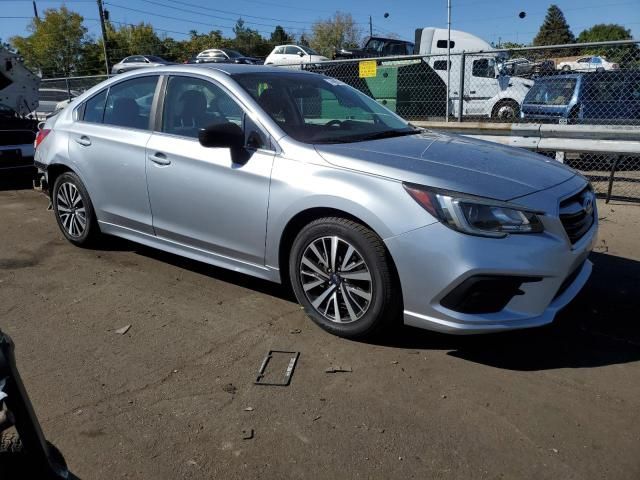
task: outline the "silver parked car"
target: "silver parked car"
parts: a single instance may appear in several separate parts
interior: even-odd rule
[[[119,62],[113,65],[111,70],[112,74],[119,74],[133,70],[142,68],[155,67],[167,65],[171,65],[174,63],[157,56],[145,55],[134,55],[125,58]]]
[[[454,333],[477,333],[538,326],[548,323],[583,287],[593,268],[587,257],[596,238],[597,217],[593,191],[585,178],[554,160],[514,148],[415,128],[370,98],[338,80],[313,73],[258,66],[208,64],[164,67],[126,74],[100,84],[79,97],[41,130],[34,160],[47,177],[56,218],[65,237],[74,244],[85,245],[101,233],[119,236],[159,249],[276,282],[289,282],[308,315],[324,329],[347,338],[367,335],[402,318],[407,325]]]

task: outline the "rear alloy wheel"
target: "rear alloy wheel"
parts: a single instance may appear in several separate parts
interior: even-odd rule
[[[95,214],[87,191],[77,175],[71,172],[67,172],[57,177],[53,190],[53,206],[57,222],[65,237],[71,242],[77,245],[85,245],[95,238],[99,233],[99,228],[95,219]]]
[[[347,219],[333,217],[317,220],[303,228],[294,241],[290,264],[290,276],[296,297],[311,318],[324,329],[339,336],[352,338],[370,335],[391,322],[398,316],[399,295],[394,283],[389,257],[379,237],[362,225]]]

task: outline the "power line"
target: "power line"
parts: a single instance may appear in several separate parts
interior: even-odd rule
[[[109,2],[105,2],[105,5],[126,10],[162,18],[183,22],[211,27],[226,29],[233,29],[235,25],[224,25],[216,24],[185,18],[179,18],[175,16],[170,16],[152,12],[137,9]],[[286,27],[291,32],[297,32],[306,30],[299,27]],[[260,30],[255,30],[259,33],[270,35],[271,32]],[[204,15],[199,12],[194,12],[199,15]],[[271,26],[270,24],[265,26]]]

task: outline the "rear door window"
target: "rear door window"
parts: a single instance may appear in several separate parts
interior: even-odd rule
[[[104,123],[117,126],[130,128],[145,129],[149,128],[150,111],[159,77],[156,75],[136,78],[115,84],[109,90],[104,113]]]
[[[93,123],[103,123],[104,109],[106,101],[107,93],[107,88],[101,92],[87,100],[85,104],[84,109],[83,121]]]

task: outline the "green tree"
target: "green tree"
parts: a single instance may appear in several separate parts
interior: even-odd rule
[[[84,72],[88,66],[85,58],[86,46],[93,41],[87,34],[87,30],[83,24],[83,17],[77,13],[73,12],[63,6],[59,9],[46,9],[42,19],[34,18],[27,28],[31,34],[27,36],[15,36],[10,39],[11,45],[24,57],[26,66],[35,71],[39,70],[46,77],[69,76]]]
[[[503,42],[499,44],[497,48],[508,49],[517,49],[525,47],[525,45],[521,43],[511,42],[506,41],[508,42]]]
[[[633,38],[630,29],[627,29],[620,25],[616,24],[597,24],[583,31],[579,35],[577,41],[581,43],[606,41],[625,40],[629,40]]]
[[[597,24],[583,31],[578,35],[578,43],[598,42],[622,40],[629,40],[633,39],[631,31],[618,24]],[[625,65],[640,59],[640,50],[637,44],[612,47],[595,47],[589,48],[580,53],[603,56],[608,59],[607,60]]]
[[[355,48],[359,46],[362,34],[351,14],[337,11],[331,18],[323,20],[316,21],[312,26],[313,35],[309,42],[313,48],[323,55],[330,57],[336,49],[347,48]]]
[[[277,25],[274,30],[271,34],[270,38],[270,42],[274,45],[285,44],[293,42],[293,38],[291,35],[287,34],[283,27],[279,25]]]
[[[303,46],[310,46],[309,40],[308,39],[308,35],[304,33],[302,33],[299,38],[298,43]]]
[[[257,30],[246,27],[243,19],[239,17],[233,29],[235,36],[233,40],[233,47],[245,55],[256,56],[266,56],[271,49],[271,44],[264,39]]]
[[[221,31],[217,30],[213,30],[206,34],[201,34],[194,30],[190,30],[190,39],[178,43],[178,47],[183,49],[182,57],[177,60],[186,60],[191,56],[196,55],[206,49],[231,47],[232,41],[224,38]]]
[[[562,11],[555,5],[551,5],[548,10],[544,21],[538,33],[533,41],[533,46],[540,46],[575,43],[575,36],[571,31]]]
[[[123,24],[117,27],[109,22],[105,23],[107,38],[107,52],[109,56],[110,63],[112,64],[130,55],[138,55],[149,54],[161,55],[164,53],[163,48],[163,43],[156,33],[151,25],[143,22],[136,25]],[[102,46],[101,39],[98,45]]]

